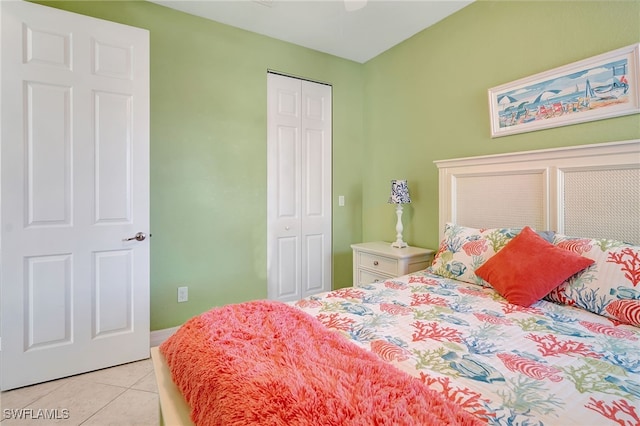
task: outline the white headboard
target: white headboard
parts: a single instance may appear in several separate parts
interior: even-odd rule
[[[439,222],[441,238],[446,221],[477,228],[530,226],[538,230],[551,230],[573,236],[616,239],[640,245],[640,140],[625,141],[456,159],[434,161],[439,169]]]

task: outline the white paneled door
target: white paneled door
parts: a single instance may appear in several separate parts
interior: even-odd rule
[[[268,238],[268,298],[289,301],[331,289],[332,273],[331,203],[332,113],[332,86],[269,73],[268,78]]]
[[[1,166],[1,221],[0,328],[1,332],[0,389],[5,390],[149,357],[149,239],[149,194],[149,47],[147,31],[22,1],[1,1],[1,10]]]

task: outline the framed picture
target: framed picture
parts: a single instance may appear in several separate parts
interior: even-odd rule
[[[496,137],[621,116],[640,112],[640,43],[600,55],[492,88],[488,90],[490,108],[491,130],[491,137]]]

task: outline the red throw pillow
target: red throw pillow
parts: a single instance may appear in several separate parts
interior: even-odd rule
[[[529,227],[525,227],[522,231],[497,253],[478,268],[474,273],[489,283],[499,293],[511,303],[527,307],[539,300],[571,276],[591,265],[594,261],[578,254],[558,247],[546,241]]]

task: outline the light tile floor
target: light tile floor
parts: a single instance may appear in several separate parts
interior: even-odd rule
[[[65,426],[79,425],[94,426],[150,426],[159,424],[159,410],[157,388],[151,359],[135,362],[71,377],[0,393],[0,426],[23,425],[41,425],[57,424]],[[22,414],[22,419],[14,418]],[[43,419],[44,415],[50,418]]]

